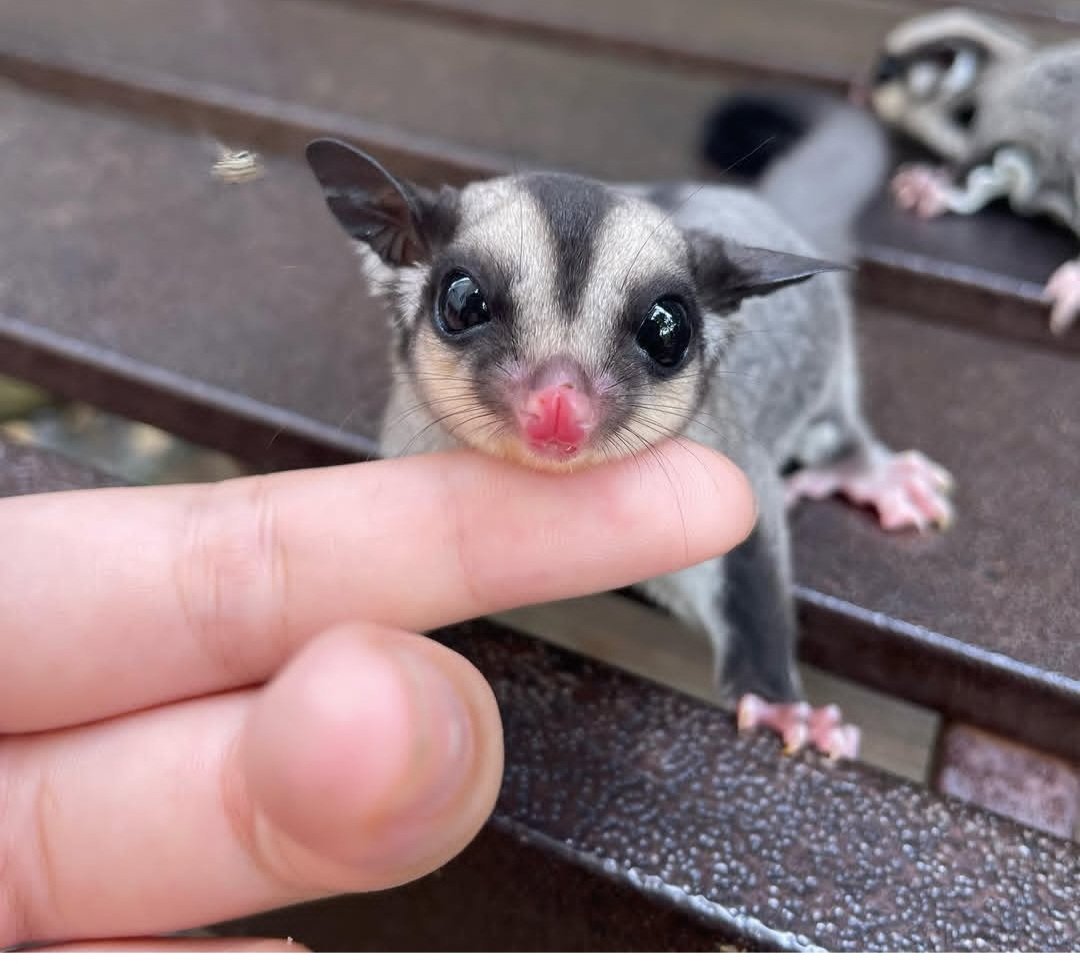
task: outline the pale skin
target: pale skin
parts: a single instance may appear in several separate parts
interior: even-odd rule
[[[503,761],[500,717],[488,684],[463,658],[419,634],[439,626],[525,604],[611,589],[701,562],[737,545],[753,525],[753,499],[743,475],[719,454],[681,441],[661,447],[662,459],[631,460],[557,478],[463,452],[193,486],[57,494],[0,500],[0,948],[25,941],[100,948],[170,949],[156,935],[337,893],[394,887],[437,869],[470,842],[495,805]],[[185,942],[191,950],[288,949],[262,941]]]

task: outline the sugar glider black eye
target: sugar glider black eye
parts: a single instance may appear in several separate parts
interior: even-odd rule
[[[675,368],[685,359],[691,342],[692,325],[684,305],[676,298],[661,298],[649,308],[636,335],[636,343],[655,363],[665,368]]]
[[[445,334],[456,335],[491,321],[492,315],[481,288],[473,278],[463,271],[453,271],[446,275],[441,284],[440,291],[436,304],[435,315],[436,324]]]

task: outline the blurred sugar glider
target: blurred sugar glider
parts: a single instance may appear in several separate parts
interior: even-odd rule
[[[835,707],[814,711],[800,701],[785,505],[801,497],[823,498],[837,492],[876,508],[886,529],[948,523],[947,473],[917,453],[893,454],[874,438],[860,411],[848,280],[829,259],[849,257],[849,223],[884,175],[885,152],[873,118],[835,103],[804,140],[781,157],[764,188],[789,217],[752,192],[714,185],[613,186],[569,174],[527,173],[431,191],[395,178],[367,155],[335,140],[315,140],[306,154],[332,212],[354,242],[374,290],[387,299],[393,328],[393,385],[379,440],[385,455],[467,446],[541,470],[566,471],[610,459],[642,455],[667,437],[684,436],[723,451],[748,473],[759,503],[759,520],[751,538],[728,556],[643,585],[646,594],[708,633],[714,647],[717,691],[732,708],[739,701],[740,725],[776,728],[791,750],[809,743],[834,756],[855,755],[858,730],[843,724]],[[843,169],[855,154],[841,142],[852,133],[867,138],[861,174]],[[784,484],[782,468],[801,466]]]
[[[880,117],[943,157],[945,169],[916,164],[899,170],[891,185],[897,204],[927,218],[947,213],[972,214],[997,198],[1006,198],[1017,213],[1048,215],[1080,234],[1080,40],[1039,48],[1028,38],[998,20],[955,7],[901,23],[888,37],[865,94]],[[1051,329],[1060,334],[1080,316],[1080,259],[1063,264],[1049,280],[1045,296],[1052,302]]]

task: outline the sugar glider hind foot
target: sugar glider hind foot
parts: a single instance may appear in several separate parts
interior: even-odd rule
[[[922,219],[932,219],[946,214],[949,210],[949,192],[951,185],[950,178],[943,168],[920,164],[903,166],[895,175],[890,184],[891,193],[895,203],[900,209],[912,212]]]
[[[861,737],[859,727],[844,723],[840,709],[834,703],[817,709],[804,702],[790,703],[771,703],[753,694],[746,694],[739,701],[737,711],[738,730],[742,732],[763,728],[777,732],[783,741],[785,754],[794,754],[809,746],[831,759],[857,759]]]
[[[1045,298],[1052,303],[1050,326],[1052,333],[1059,335],[1064,334],[1080,317],[1080,259],[1076,259],[1060,266],[1049,279],[1044,294]]]
[[[919,452],[892,453],[878,450],[869,457],[860,456],[831,464],[799,470],[786,480],[786,496],[789,509],[803,499],[822,500],[838,494],[855,504],[875,508],[882,528],[889,531],[911,528],[924,531],[933,526],[946,529],[954,520],[954,511],[949,495],[954,483],[949,472]]]

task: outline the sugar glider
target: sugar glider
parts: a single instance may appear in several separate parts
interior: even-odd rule
[[[541,470],[563,472],[607,460],[644,455],[668,437],[682,436],[723,451],[746,471],[756,494],[760,514],[753,534],[731,554],[639,586],[645,594],[707,633],[714,649],[718,695],[740,710],[741,726],[763,724],[779,731],[790,749],[809,743],[834,756],[854,755],[858,736],[833,707],[813,711],[800,701],[786,506],[800,497],[822,498],[837,492],[876,508],[886,529],[948,523],[948,473],[917,453],[894,454],[875,438],[860,410],[849,283],[834,261],[850,255],[849,224],[884,172],[884,150],[867,130],[873,120],[841,104],[775,164],[758,193],[715,185],[612,185],[565,173],[525,173],[430,191],[395,177],[371,157],[337,140],[319,139],[306,152],[331,211],[354,243],[373,289],[386,299],[392,330],[392,390],[379,438],[384,456],[465,446]],[[860,132],[869,138],[872,171],[844,170],[853,157],[845,138]]]
[[[972,214],[997,198],[1005,198],[1020,215],[1047,214],[1080,235],[1080,40],[1039,48],[1029,38],[993,18],[955,7],[901,23],[887,38],[868,87],[868,99],[880,117],[940,155],[947,166],[911,165],[898,172],[891,185],[897,204],[928,219],[945,213]],[[1060,334],[1080,316],[1080,258],[1060,266],[1047,283],[1046,298],[1052,302],[1051,329]]]

